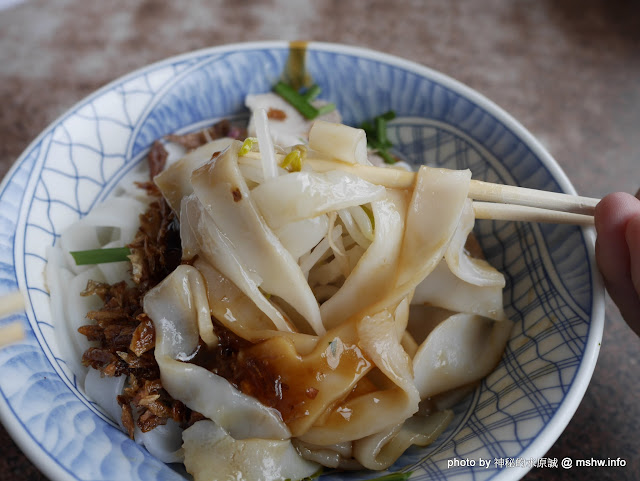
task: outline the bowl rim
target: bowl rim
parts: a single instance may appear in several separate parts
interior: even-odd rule
[[[489,98],[463,83],[448,75],[418,62],[366,47],[332,42],[304,41],[308,50],[344,54],[377,61],[404,69],[435,81],[472,101],[513,131],[542,163],[564,193],[577,194],[565,172],[541,143],[519,121]],[[543,457],[560,436],[572,418],[586,392],[596,365],[603,333],[605,318],[605,299],[604,284],[596,266],[594,249],[595,239],[595,228],[582,226],[582,232],[587,242],[593,285],[591,318],[584,350],[570,387],[556,412],[521,455],[522,459]],[[254,50],[288,49],[292,42],[285,40],[267,40],[230,43],[205,47],[167,57],[140,67],[116,78],[80,99],[51,122],[28,145],[14,162],[0,183],[0,194],[4,192],[27,156],[39,142],[66,118],[73,114],[79,107],[111,90],[118,84],[160,66],[195,57]],[[16,444],[42,473],[54,480],[68,481],[73,474],[64,469],[38,442],[17,419],[3,396],[0,396],[0,420]],[[499,471],[493,479],[504,481],[522,478],[532,467],[517,467]]]

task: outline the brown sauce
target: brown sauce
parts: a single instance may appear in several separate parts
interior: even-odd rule
[[[356,345],[340,343],[341,347],[340,352],[332,359],[327,353],[331,346],[321,346],[305,357],[300,356],[289,341],[281,336],[253,344],[239,337],[214,320],[214,330],[220,341],[215,349],[209,349],[202,342],[192,362],[226,379],[235,387],[245,394],[254,397],[264,405],[278,410],[284,422],[294,431],[304,431],[313,418],[325,410],[328,402],[334,401],[336,393],[332,390],[342,388],[353,389],[355,378],[359,378],[367,372],[371,365],[364,357]]]
[[[269,407],[276,407],[283,399],[283,393],[288,390],[288,386],[282,383],[279,376],[267,361],[248,355],[247,350],[254,344],[239,337],[225,327],[221,325],[214,320],[213,324],[215,333],[219,340],[218,345],[213,349],[208,349],[206,345],[201,342],[197,353],[192,362],[224,378],[243,393],[254,397]]]

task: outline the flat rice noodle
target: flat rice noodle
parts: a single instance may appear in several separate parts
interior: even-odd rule
[[[268,339],[245,350],[243,355],[260,360],[266,360],[271,368],[278,373],[280,384],[286,387],[286,396],[281,400],[275,399],[275,406],[282,414],[284,420],[291,431],[293,437],[298,437],[306,432],[331,407],[351,393],[356,385],[372,368],[372,364],[360,347],[356,332],[356,320],[353,319],[328,332],[318,340],[315,348],[305,356],[297,352],[292,339],[281,336]]]
[[[238,168],[237,155],[241,143],[236,141],[213,162],[208,163],[193,172],[191,180],[195,194],[217,227],[228,240],[228,246],[245,271],[255,273],[260,279],[259,286],[263,291],[281,298],[304,318],[316,334],[323,334],[325,330],[322,321],[318,304],[300,268],[291,254],[287,251],[259,213],[253,201],[248,188]],[[239,280],[234,272],[225,270],[226,263],[209,258],[210,262],[233,281]]]
[[[341,171],[330,171],[325,173],[307,172],[294,172],[269,179],[253,189],[251,193],[253,199],[269,226],[273,229],[277,229],[286,224],[338,210],[369,203],[385,197],[385,188],[368,182],[353,174]]]
[[[109,417],[124,429],[122,421],[122,409],[117,400],[117,396],[122,394],[128,376],[106,376],[96,369],[89,369],[84,380],[84,389],[86,394],[92,401],[96,403],[107,413]]]
[[[314,474],[318,469],[318,465],[302,458],[292,445],[290,440],[252,439],[236,440],[213,422],[205,420],[198,422],[183,432],[184,465],[187,471],[193,476],[195,481],[261,480],[266,481],[300,480]]]
[[[370,165],[368,158],[366,134],[364,130],[337,123],[334,123],[322,120],[316,120],[311,127],[309,134],[309,148],[318,152],[329,155],[335,158],[348,163]]]
[[[181,203],[182,199],[194,192],[191,183],[191,176],[192,172],[206,163],[211,160],[213,155],[217,152],[222,152],[235,141],[230,138],[220,138],[199,147],[188,153],[178,161],[172,164],[155,176],[154,181],[171,207],[179,217]]]
[[[490,373],[500,361],[512,329],[512,323],[496,321],[472,314],[459,313],[451,316],[437,326],[420,346],[413,359],[413,368],[415,383],[422,399],[436,395],[478,381]]]
[[[119,230],[119,234],[112,234],[111,241],[116,240],[120,240],[123,245],[133,240],[139,228],[140,222],[139,216],[144,213],[149,204],[137,200],[125,197],[110,197],[103,202],[95,206],[90,213],[79,222],[81,225],[93,228],[110,228]]]
[[[454,171],[420,166],[407,216],[406,226],[399,263],[397,286],[405,285],[413,288],[431,272],[442,258],[457,227],[468,192],[471,174],[469,170]]]
[[[98,270],[100,271],[105,282],[109,284],[115,284],[124,280],[129,285],[133,285],[133,281],[131,279],[131,262],[127,261],[100,263],[95,265]],[[105,244],[100,248],[121,248],[126,242],[119,240]]]
[[[330,328],[335,326],[385,297],[395,276],[403,237],[404,220],[407,203],[406,195],[399,191],[387,190],[387,198],[371,203],[375,223],[374,240],[362,256],[349,276],[335,295],[321,305],[320,309],[325,327]]]
[[[386,384],[394,387],[354,396],[338,403],[310,429],[300,437],[302,441],[318,445],[335,444],[360,439],[388,429],[403,422],[418,411],[420,397],[414,383],[411,360],[402,347],[397,332],[397,322],[406,325],[406,319],[397,320],[389,310],[384,310],[374,315],[362,317],[357,323],[358,344],[367,356],[386,378]],[[398,311],[404,315],[404,308]]]
[[[338,469],[361,469],[363,465],[352,459],[352,442],[347,442],[329,446],[317,446],[294,439],[292,441],[295,447],[304,458],[322,465],[329,468]]]
[[[445,254],[446,263],[453,274],[465,282],[474,285],[484,287],[498,287],[502,288],[506,285],[504,275],[493,267],[485,259],[474,258],[469,255],[465,248],[465,244],[469,235],[473,229],[475,218],[471,199],[466,199],[458,225]]]
[[[284,247],[289,251],[293,258],[297,260],[303,255],[309,252],[326,236],[329,225],[328,217],[324,214],[313,218],[304,219],[286,224],[275,230],[275,233]]]
[[[85,378],[90,368],[83,365],[81,361],[83,354],[92,344],[86,337],[78,332],[78,328],[87,323],[86,313],[98,309],[104,304],[98,296],[80,296],[81,292],[85,290],[89,280],[103,281],[101,273],[96,266],[91,266],[76,275],[66,268],[65,253],[58,247],[53,246],[47,252],[46,278],[47,286],[51,295],[51,310],[53,318],[56,322],[55,336],[61,353],[65,353],[65,363],[75,376],[79,385],[83,386]]]
[[[385,431],[357,440],[353,442],[353,454],[363,467],[373,470],[380,470],[385,469],[392,465],[410,446],[415,445],[425,447],[435,441],[446,428],[454,417],[452,411],[444,411],[425,416],[415,415],[404,422]]]
[[[412,303],[417,305],[421,304],[439,307],[457,312],[476,314],[496,320],[506,321],[503,304],[503,291],[501,285],[480,286],[466,282],[452,273],[447,262],[443,258],[435,268],[416,288]]]
[[[266,314],[259,309],[253,301],[232,282],[211,265],[200,257],[194,264],[205,280],[211,315],[217,319],[224,326],[238,336],[253,343],[275,337],[282,336],[291,340],[297,352],[304,355],[312,351],[317,344],[318,337],[302,333],[274,330],[272,322]]]
[[[188,250],[190,254],[199,253],[211,264],[224,273],[226,277],[233,281],[255,304],[262,312],[266,314],[278,330],[293,332],[294,328],[277,308],[267,298],[260,289],[262,278],[254,272],[248,270],[228,237],[223,234],[198,199],[193,194],[183,200],[181,211],[181,235],[184,243],[186,239],[190,240]],[[190,232],[183,237],[184,231]],[[192,246],[195,242],[197,247]],[[185,249],[183,244],[183,253]]]
[[[136,442],[144,445],[151,455],[165,463],[180,463],[184,462],[184,452],[182,446],[182,439],[183,429],[172,419],[168,419],[166,424],[157,426],[148,432],[142,432],[138,426],[136,426],[134,435]]]
[[[153,322],[156,334],[155,357],[160,369],[162,385],[173,398],[179,399],[191,409],[201,413],[231,434],[236,439],[255,437],[270,439],[288,439],[290,435],[278,412],[263,405],[255,399],[240,392],[225,379],[199,366],[186,362],[195,355],[200,337],[198,317],[201,305],[207,302],[194,298],[192,291],[198,291],[205,286],[194,288],[193,279],[200,275],[196,269],[186,265],[182,265],[144,296],[144,310]]]
[[[299,260],[299,264],[303,273],[307,279],[312,269],[320,262],[327,259],[332,254],[331,244],[336,241],[338,237],[342,235],[342,226],[339,225],[328,231],[326,236],[308,253],[302,256]]]
[[[88,269],[87,265],[78,266],[68,252],[102,248],[106,246],[113,247],[122,247],[133,241],[140,224],[139,216],[146,210],[148,204],[140,200],[117,196],[109,198],[91,210],[89,214],[67,228],[62,234],[59,241],[59,246],[65,253],[68,269],[77,274]],[[112,266],[102,267],[107,273],[117,271],[124,272],[129,264],[123,261],[117,269]],[[127,279],[127,275],[118,274],[118,280]]]

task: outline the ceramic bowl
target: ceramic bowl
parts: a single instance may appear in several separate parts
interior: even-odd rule
[[[47,128],[21,156],[0,186],[0,295],[20,288],[27,296],[27,311],[1,321],[1,325],[18,319],[26,328],[25,341],[0,349],[0,413],[3,424],[34,463],[52,480],[178,480],[184,477],[132,441],[80,390],[55,340],[56,324],[52,319],[44,276],[47,246],[54,244],[63,228],[84,215],[108,195],[125,174],[142,161],[152,141],[169,133],[189,131],[228,117],[247,116],[243,98],[249,93],[268,92],[282,74],[290,52],[288,42],[269,42],[231,45],[206,49],[162,61],[122,77],[83,100]],[[513,222],[479,221],[475,231],[489,261],[506,275],[507,283],[504,293],[506,312],[516,325],[499,366],[455,410],[455,419],[437,441],[427,448],[410,448],[390,470],[413,471],[412,480],[520,479],[546,453],[568,423],[583,396],[595,366],[604,322],[603,292],[593,257],[594,232],[572,226]],[[356,125],[392,108],[398,117],[389,130],[395,153],[411,163],[471,169],[474,179],[575,194],[567,177],[543,147],[511,116],[473,90],[427,67],[374,51],[334,44],[308,43],[306,53],[306,70],[322,89],[322,97],[335,103],[347,124]],[[372,473],[328,475],[322,479],[367,479]]]

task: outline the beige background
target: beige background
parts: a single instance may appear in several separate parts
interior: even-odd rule
[[[132,70],[166,57],[203,47],[241,41],[281,39],[330,41],[372,48],[413,60],[452,76],[488,97],[514,116],[542,142],[561,165],[581,195],[600,197],[611,191],[635,192],[640,186],[640,2],[617,0],[588,0],[346,1],[245,0],[180,2],[142,1],[28,0],[0,11],[0,178],[5,174],[18,156],[50,122],[95,89]],[[548,457],[599,458],[625,458],[628,466],[615,468],[533,469],[525,479],[595,479],[640,480],[637,440],[640,427],[640,376],[638,368],[640,341],[624,324],[612,303],[607,301],[607,323],[598,366],[584,400],[564,434],[548,453]],[[45,480],[0,427],[0,480]]]

